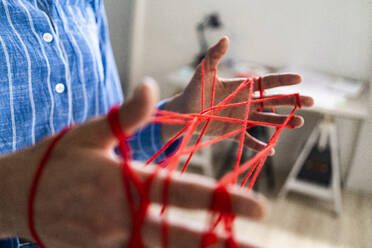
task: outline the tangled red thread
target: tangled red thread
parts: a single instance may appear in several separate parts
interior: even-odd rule
[[[177,151],[160,163],[164,166],[157,166],[153,173],[145,181],[141,180],[131,167],[131,154],[130,147],[127,141],[128,137],[123,131],[118,114],[119,107],[115,106],[110,111],[107,118],[113,133],[117,138],[122,156],[122,164],[121,171],[125,195],[127,200],[132,220],[132,231],[127,246],[129,248],[145,248],[142,238],[142,227],[147,215],[150,204],[150,188],[154,179],[163,167],[167,172],[163,185],[162,198],[162,243],[164,248],[169,248],[169,234],[166,216],[166,211],[168,207],[171,176],[174,171],[178,169],[180,157],[188,154],[188,158],[181,168],[181,174],[185,171],[194,153],[203,148],[228,138],[240,135],[238,149],[233,169],[219,180],[213,193],[209,209],[210,213],[209,225],[202,238],[200,248],[207,248],[217,242],[216,228],[221,224],[227,236],[225,243],[225,248],[234,248],[238,247],[234,237],[234,225],[235,215],[233,211],[228,186],[236,184],[239,176],[246,173],[240,186],[251,190],[264,164],[267,157],[276,144],[283,128],[294,128],[287,124],[294,116],[296,109],[301,107],[299,94],[292,94],[269,97],[264,97],[264,91],[261,77],[252,77],[245,80],[228,96],[216,104],[214,102],[217,77],[215,67],[214,72],[209,108],[205,108],[205,60],[201,64],[201,82],[202,86],[201,95],[201,113],[184,114],[161,110],[157,110],[157,115],[151,118],[151,122],[184,125],[184,127],[144,164],[149,165],[174,142],[181,137],[183,138]],[[252,104],[259,103],[259,112],[264,110],[264,102],[287,97],[296,97],[297,103],[282,124],[276,124],[249,120],[249,115]],[[264,149],[258,152],[249,160],[240,165],[246,131],[256,125],[277,127]],[[34,203],[39,182],[44,168],[55,145],[67,131],[66,129],[58,134],[50,144],[41,161],[34,178],[28,200],[28,222],[31,235],[40,248],[46,248],[37,233],[34,222]],[[211,121],[221,121],[239,124],[237,129],[220,136],[201,142]],[[244,119],[239,119],[217,115],[224,109],[238,106],[245,106]],[[230,103],[238,93],[245,89],[249,89],[246,101],[235,103]],[[189,144],[199,125],[203,125],[198,138],[194,144]],[[257,81],[260,98],[253,98],[254,86]],[[134,192],[138,195],[139,202],[135,202]],[[135,192],[130,189],[135,186]]]

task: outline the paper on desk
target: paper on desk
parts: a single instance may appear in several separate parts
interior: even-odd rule
[[[362,82],[334,76],[324,73],[308,70],[301,68],[289,67],[280,71],[284,72],[294,72],[302,75],[303,79],[302,83],[298,85],[281,87],[273,89],[267,91],[267,94],[282,94],[299,93],[302,95],[308,95],[314,97],[315,106],[325,108],[333,108],[338,105],[343,103],[348,98],[355,98],[359,96],[363,90],[364,86]]]

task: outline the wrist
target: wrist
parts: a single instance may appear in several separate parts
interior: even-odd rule
[[[167,100],[163,107],[163,109],[168,111],[180,113],[186,113],[186,108],[183,96],[182,94],[179,94]],[[171,124],[173,125],[162,123],[161,126],[161,133],[162,141],[165,143],[170,139],[178,132],[183,128],[183,125]]]
[[[10,196],[9,188],[10,184],[9,180],[10,178],[9,172],[11,168],[10,167],[7,160],[7,156],[1,156],[0,159],[0,179],[1,177],[0,184],[0,239],[2,238],[6,238],[14,235],[12,233],[13,225],[13,221],[10,214],[10,208],[12,204],[11,202],[12,200]]]
[[[30,238],[27,220],[27,212],[28,196],[32,180],[36,170],[38,158],[40,157],[41,151],[45,145],[41,144],[36,146],[28,148],[18,152],[0,157],[0,207],[0,238],[11,237],[19,237]]]

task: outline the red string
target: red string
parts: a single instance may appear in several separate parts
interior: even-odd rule
[[[271,150],[275,145],[283,128],[294,128],[287,123],[294,117],[295,110],[301,107],[299,94],[293,94],[265,97],[261,77],[255,81],[254,78],[247,78],[231,93],[224,99],[217,103],[214,102],[217,79],[217,69],[213,68],[213,82],[205,82],[205,60],[201,64],[201,109],[200,113],[181,114],[163,110],[157,110],[157,115],[151,118],[152,122],[171,124],[184,125],[184,127],[147,161],[146,165],[150,164],[174,142],[183,135],[181,143],[178,150],[161,163],[167,170],[162,189],[162,232],[161,230],[163,248],[169,247],[169,230],[166,213],[168,208],[172,172],[177,169],[180,157],[188,154],[189,156],[181,171],[185,171],[194,153],[198,150],[223,140],[240,134],[239,146],[233,170],[224,175],[213,192],[210,208],[210,218],[209,227],[203,235],[200,247],[207,248],[217,242],[216,229],[221,224],[227,237],[224,244],[226,248],[236,248],[237,244],[234,238],[234,230],[233,226],[235,218],[228,189],[229,185],[234,185],[241,174],[246,173],[244,179],[240,185],[244,187],[247,183],[247,190],[251,190]],[[130,164],[132,160],[128,137],[123,131],[119,118],[119,107],[115,106],[110,111],[107,118],[112,131],[119,143],[119,148],[122,158],[121,174],[123,182],[124,191],[128,205],[132,222],[131,234],[127,246],[131,248],[144,248],[142,237],[142,229],[150,204],[150,198],[149,193],[154,179],[161,167],[157,166],[153,173],[145,180],[141,180],[132,168]],[[257,111],[262,111],[264,107],[264,102],[268,102],[283,98],[295,97],[298,104],[292,110],[283,123],[275,124],[248,120],[252,104],[261,104]],[[246,134],[246,130],[256,125],[273,126],[276,130],[263,150],[259,151],[251,159],[240,165],[240,160],[243,150]],[[31,234],[35,241],[41,248],[45,248],[37,234],[34,225],[34,203],[38,185],[44,168],[56,143],[67,132],[64,130],[54,138],[41,160],[33,181],[29,197],[28,208],[28,221]],[[218,121],[237,124],[237,129],[204,142],[201,141],[212,121]],[[222,109],[245,105],[244,119],[240,119],[221,116],[217,116]],[[249,89],[246,102],[230,103],[239,93],[247,87]],[[188,146],[192,136],[202,123],[203,127],[195,144]],[[205,108],[205,88],[211,89],[210,108]],[[259,99],[252,99],[254,86],[256,82],[260,95]],[[138,193],[138,197],[133,196]]]
[[[119,141],[119,148],[123,157],[122,170],[122,177],[127,200],[132,218],[132,232],[127,247],[130,248],[144,248],[142,237],[142,227],[144,223],[150,203],[150,196],[149,198],[150,188],[152,183],[158,170],[155,170],[153,174],[143,181],[136,174],[132,169],[130,165],[131,159],[131,154],[127,136],[122,129],[119,118],[119,107],[115,106],[109,111],[107,118],[110,126],[113,133]],[[134,186],[139,196],[139,200],[138,204],[134,201],[133,192],[131,189],[132,184]]]
[[[201,112],[203,112],[204,108],[204,99],[205,83],[205,59],[203,59],[201,63],[202,69],[202,83],[201,98]]]
[[[28,206],[27,210],[28,216],[28,226],[32,237],[36,244],[41,248],[46,248],[46,247],[42,241],[37,233],[35,226],[35,212],[34,208],[35,200],[38,188],[43,171],[50,156],[55,146],[62,137],[67,133],[68,129],[66,128],[56,135],[48,146],[46,151],[42,157],[35,174],[31,185],[31,188],[28,199]]]
[[[262,87],[262,78],[260,75],[258,78],[258,86],[260,95],[260,99],[263,99],[264,93],[264,91]],[[264,103],[262,100],[259,110],[259,112],[263,112],[262,111],[264,107]]]
[[[171,139],[157,152],[147,161],[146,161],[145,165],[147,165],[154,161],[158,156],[162,153],[174,142],[186,131],[188,126],[186,126],[180,131]]]
[[[239,146],[238,150],[234,167],[234,170],[236,174],[235,181],[237,180],[238,176],[238,170],[241,158],[243,151],[244,146],[244,142],[246,135],[246,134],[245,130],[241,132]],[[248,100],[246,106],[245,112],[244,121],[242,124],[242,129],[244,129],[246,128],[248,124],[248,120],[250,108],[251,99],[253,91],[253,84],[254,80],[253,78],[249,89]]]
[[[235,218],[233,212],[232,205],[229,193],[225,185],[219,184],[215,189],[213,193],[210,208],[211,213],[210,220],[210,228],[206,231],[202,237],[201,248],[206,248],[213,245],[217,242],[217,237],[214,232],[219,223],[223,222],[225,230],[229,238],[226,240],[225,245],[226,248],[233,248],[237,247],[236,243],[233,237],[233,222]]]
[[[238,119],[227,117],[218,116],[212,115],[194,114],[190,114],[190,116],[198,117],[202,120],[214,120],[228,122],[240,124],[244,124],[245,122],[246,121]],[[282,125],[283,124],[269,123],[270,122],[254,121],[248,120],[247,122],[246,120],[247,125],[247,129],[251,127],[259,125],[264,126],[281,127]],[[159,123],[167,123],[168,125],[167,118],[155,117],[151,119],[152,121]],[[296,127],[287,125],[284,127],[286,128],[292,129]],[[190,124],[190,122],[185,122],[186,126]]]
[[[217,69],[215,67],[213,71],[214,74],[212,87],[211,94],[211,100],[210,107],[212,108],[214,103],[215,91],[215,86],[217,78],[216,73]],[[210,123],[211,119],[208,119],[203,128],[197,140],[194,145],[194,147],[198,146]],[[204,97],[205,85],[205,78],[204,67],[205,61],[203,58],[202,63],[202,94]],[[193,155],[196,150],[192,150],[194,151],[191,151],[189,156],[184,165],[181,171],[181,173],[184,173]],[[204,112],[204,99],[203,97],[202,104],[202,111],[200,112]]]

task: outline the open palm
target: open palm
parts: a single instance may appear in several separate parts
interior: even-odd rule
[[[229,41],[227,37],[223,37],[218,43],[209,49],[205,58],[204,63],[199,64],[190,82],[183,92],[173,101],[170,101],[166,108],[175,112],[190,113],[201,113],[203,70],[204,72],[204,109],[210,108],[213,99],[213,106],[215,106],[224,99],[236,90],[247,78],[239,78],[225,79],[221,78],[216,75],[216,68],[229,47]],[[302,81],[302,77],[297,74],[273,74],[262,77],[261,86],[263,90],[271,88],[298,84]],[[248,120],[276,124],[282,124],[288,116],[274,113],[261,112],[257,110],[261,107],[261,103],[253,103],[250,108],[249,116]],[[220,136],[232,131],[241,128],[240,124],[214,120],[209,123],[206,134],[210,136]],[[222,109],[217,115],[227,117],[238,119],[244,119],[246,108],[245,104],[239,106],[231,107]],[[265,107],[294,106],[298,105],[296,96],[287,97],[265,101]],[[262,141],[258,140],[246,133],[245,141],[245,145],[250,148],[258,151],[264,149],[265,145]],[[236,95],[229,103],[233,103],[246,102],[249,94],[249,87],[246,87]],[[287,125],[297,128],[303,125],[303,118],[299,116],[294,116]],[[313,98],[306,96],[300,96],[300,103],[302,107],[310,107],[313,103]],[[256,79],[253,86],[253,91],[259,91],[259,80]],[[215,85],[214,97],[212,100],[212,91],[213,85]],[[200,132],[204,125],[199,125],[198,130]],[[236,140],[239,136],[233,136]],[[257,99],[253,96],[252,99]]]

